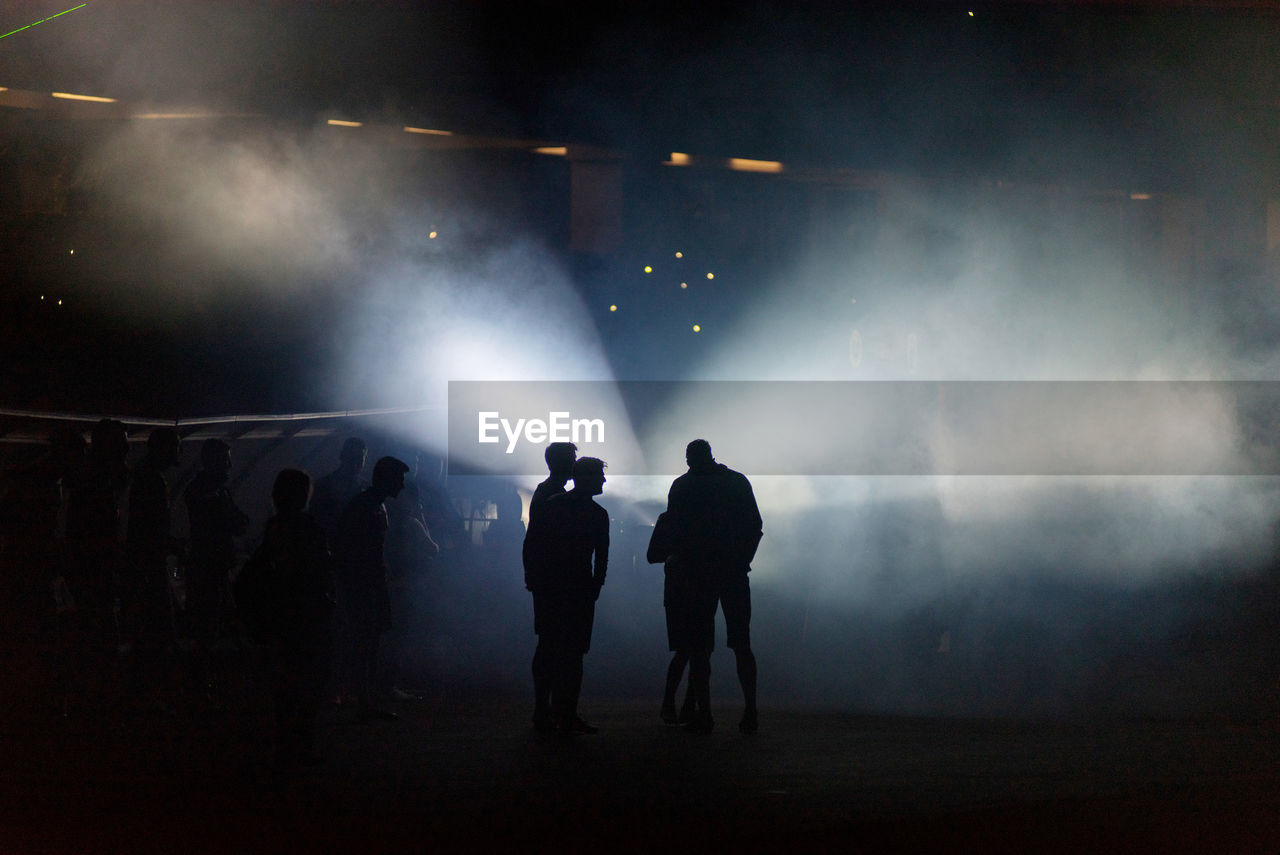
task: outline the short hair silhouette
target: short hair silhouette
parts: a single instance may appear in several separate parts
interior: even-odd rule
[[[128,435],[125,425],[119,421],[114,419],[102,418],[91,428],[90,447],[91,455],[100,460],[105,460],[117,458],[123,459],[128,454]]]
[[[584,457],[576,460],[573,465],[573,477],[575,481],[588,479],[594,477],[603,476],[603,471],[607,465],[603,460],[592,457]]]
[[[688,444],[686,448],[686,460],[689,465],[712,463],[714,460],[709,442],[704,439],[695,439]]]
[[[559,475],[568,475],[573,469],[576,458],[577,446],[571,442],[554,442],[548,445],[544,453],[544,458],[550,472]]]
[[[397,476],[402,476],[410,471],[408,465],[395,457],[385,456],[376,461],[372,474],[372,486],[382,489],[390,488],[394,483]]]
[[[278,513],[293,512],[300,512],[306,508],[311,492],[311,479],[307,472],[297,469],[288,468],[281,471],[275,480],[272,491],[272,498]]]

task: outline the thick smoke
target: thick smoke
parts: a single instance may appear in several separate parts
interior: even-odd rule
[[[992,442],[1033,465],[1025,476],[820,478],[756,480],[767,529],[754,576],[759,598],[793,618],[792,631],[778,636],[800,690],[836,703],[922,713],[1068,715],[1096,713],[1179,714],[1238,709],[1262,702],[1253,685],[1268,635],[1258,636],[1258,615],[1268,607],[1278,488],[1275,477],[1083,476],[1038,476],[1034,455],[1066,437],[1082,462],[1123,462],[1116,454],[1211,455],[1244,473],[1274,442],[1257,424],[1275,425],[1276,412],[1247,412],[1226,387],[1194,400],[1168,395],[1127,450],[1100,444],[1111,428],[1048,409],[1031,423],[1003,423],[997,415],[936,435],[930,451],[941,464],[948,449]],[[945,195],[903,194],[882,205],[872,238],[852,262],[841,246],[826,246],[779,277],[694,374],[701,379],[840,380],[1191,380],[1270,379],[1277,361],[1274,301],[1257,277],[1223,282],[1223,268],[1209,263],[1191,271],[1158,256],[1152,243],[1138,256],[1123,242],[1123,223],[1145,199],[1091,206],[1100,224],[1038,215],[1029,223],[1005,196],[978,185]],[[692,397],[675,405],[663,429],[674,448],[693,435],[679,425],[698,424],[730,466],[750,458],[752,442],[790,450],[801,461],[821,461],[836,443],[857,442],[856,427],[821,425],[801,433],[770,431],[769,401],[762,397],[750,422],[735,411],[731,427]]]
[[[1131,181],[1097,120],[1006,98],[994,130],[965,131],[939,117],[971,116],[931,75],[932,43],[922,34],[892,57],[826,44],[816,62],[799,62],[809,31],[787,18],[783,53],[742,38],[743,22],[704,29],[671,70],[656,59],[662,38],[628,54],[617,36],[600,50],[602,66],[623,56],[637,78],[661,73],[672,94],[629,112],[636,86],[602,92],[579,80],[554,109],[567,114],[588,103],[618,131],[659,139],[652,149],[770,157],[772,143],[817,159],[895,166],[891,135],[866,131],[878,123],[898,128],[898,161],[926,162],[946,151],[948,168],[974,167],[964,181],[890,181],[875,189],[876,204],[829,205],[789,264],[761,266],[703,360],[675,379],[816,380],[1271,380],[1280,364],[1274,284],[1245,260],[1255,251],[1217,210],[1173,194],[1134,200],[1120,183],[1094,195],[990,181],[1001,166],[1032,176],[1045,169],[1044,142],[1099,181]],[[702,434],[724,462],[753,476],[766,527],[753,578],[756,645],[765,700],[927,714],[1204,713],[1273,700],[1256,691],[1273,631],[1261,629],[1279,485],[1270,477],[1079,476],[790,478],[754,476],[734,442],[772,443],[821,462],[823,435],[777,435],[763,410],[754,423],[719,424],[693,400],[676,401],[656,437],[678,474],[685,442]],[[138,235],[139,245],[118,249],[121,278],[146,267],[134,290],[103,298],[148,316],[192,318],[209,305],[234,298],[267,327],[302,312],[319,340],[310,376],[332,408],[442,406],[447,380],[611,379],[608,350],[563,262],[540,237],[500,212],[503,197],[478,199],[446,169],[371,145],[339,128],[135,121],[101,147],[84,176]],[[587,691],[643,694],[660,684],[663,657],[660,569],[642,563],[646,528],[665,497],[665,479],[611,478],[602,501],[615,517],[615,565],[600,607]],[[526,599],[510,564],[436,582],[433,621],[420,638],[430,668],[522,686],[531,649]],[[1188,438],[1228,437],[1221,453],[1250,459],[1258,425],[1274,425],[1273,413],[1242,417],[1226,396],[1160,414]],[[716,654],[716,698],[735,697],[729,655]],[[915,87],[929,96],[880,116],[874,95],[884,87],[895,104]],[[439,447],[441,427],[427,423],[398,437],[407,443]],[[727,211],[716,221],[749,244],[748,227]],[[732,109],[754,100],[775,105],[751,120]],[[999,63],[974,63],[982,82],[1003,79]],[[118,70],[122,80],[140,76],[137,54]],[[712,121],[682,128],[683,115],[708,113]],[[1181,105],[1162,102],[1156,113],[1170,123]],[[750,150],[720,150],[726,138],[749,140]],[[1191,246],[1212,246],[1219,259],[1195,258]],[[966,436],[935,437],[934,455]],[[1077,429],[1086,454],[1093,436],[1084,424]],[[626,363],[644,365],[647,354],[626,353]],[[894,61],[912,73],[895,83]],[[1132,237],[1151,227],[1160,241]]]

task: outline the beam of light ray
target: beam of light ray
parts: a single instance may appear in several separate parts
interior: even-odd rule
[[[33,27],[57,17],[75,11],[88,5],[86,2],[77,6],[60,12],[0,36],[0,39],[6,38],[17,33]]]

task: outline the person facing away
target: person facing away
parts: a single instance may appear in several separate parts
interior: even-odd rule
[[[404,487],[408,466],[395,457],[381,457],[375,464],[370,487],[357,494],[346,506],[339,521],[334,548],[341,602],[347,617],[354,688],[357,694],[360,721],[393,720],[399,716],[379,705],[374,696],[379,637],[391,627],[390,599],[384,550],[389,519],[383,502],[399,495]]]
[[[539,645],[545,645],[550,680],[550,722],[555,731],[564,734],[594,733],[598,730],[577,715],[583,676],[583,657],[589,650],[596,602],[606,577],[609,543],[609,516],[593,499],[603,491],[605,463],[595,457],[577,459],[572,468],[573,490],[550,497],[538,515],[532,519],[524,547],[526,582],[538,603],[535,616]]]
[[[311,514],[332,541],[335,531],[343,510],[353,497],[369,485],[360,478],[367,460],[367,444],[363,439],[353,436],[345,440],[340,450],[338,468],[317,479],[310,504]]]
[[[12,472],[12,480],[6,484],[0,479],[0,577],[0,632],[9,635],[11,659],[0,655],[0,689],[9,697],[33,696],[53,704],[55,687],[53,666],[60,658],[52,653],[56,639],[56,600],[50,596],[60,576],[61,563],[57,529],[62,504],[60,482],[83,458],[83,435],[65,426],[52,432],[47,450],[33,462]]]
[[[696,652],[705,659],[714,649],[714,604],[712,588],[706,584],[698,584],[691,574],[687,560],[677,552],[679,522],[672,513],[664,511],[656,521],[646,556],[649,563],[662,563],[664,567],[663,603],[666,620],[668,642],[672,657],[668,666],[660,715],[665,723],[689,725],[699,718],[701,712],[710,712],[699,707],[700,699],[691,682],[680,710],[676,711],[676,693],[686,668]]]
[[[344,441],[339,452],[339,463],[336,469],[316,480],[310,504],[310,512],[324,532],[331,547],[336,543],[337,527],[343,511],[354,496],[369,486],[361,476],[367,461],[367,443],[361,437],[351,436]],[[339,607],[333,610],[334,659],[330,677],[331,683],[329,694],[339,705],[354,692],[352,664],[349,659],[351,647],[345,609],[340,602]]]
[[[272,666],[275,706],[275,753],[277,765],[283,767],[314,762],[314,728],[330,666],[331,650],[331,615],[335,602],[335,585],[332,561],[321,526],[306,510],[311,491],[311,479],[305,471],[285,468],[277,475],[271,495],[277,514],[267,521],[261,546],[263,561],[260,566],[269,567],[273,575],[271,612]]]
[[[224,611],[230,603],[230,573],[236,562],[235,540],[247,531],[249,519],[236,504],[228,487],[232,463],[230,446],[219,438],[209,438],[202,444],[200,453],[201,469],[187,486],[184,495],[188,516],[190,551],[187,572],[187,592],[186,609],[191,618],[194,633],[206,656],[219,627]]]
[[[424,583],[440,550],[422,519],[419,490],[415,482],[407,479],[401,496],[388,507],[388,528],[384,549],[391,608],[390,650],[382,657],[385,664],[384,680],[396,700],[420,699],[416,694],[403,688],[400,681],[410,673],[410,665],[414,652],[412,642],[414,628],[421,624]]]
[[[744,711],[739,726],[742,732],[753,733],[759,728],[756,700],[757,664],[751,648],[749,627],[751,611],[749,579],[750,564],[762,535],[762,521],[750,483],[745,476],[714,460],[708,441],[696,438],[686,446],[687,472],[675,479],[670,489],[667,509],[679,522],[676,552],[686,564],[690,577],[707,595],[698,599],[709,605],[709,617],[713,619],[717,600],[724,615],[728,647],[735,652],[738,678],[744,695]],[[691,652],[689,680],[706,712],[690,724],[690,729],[708,731],[713,727],[709,711],[709,649],[700,647]]]
[[[124,564],[124,554],[119,536],[120,506],[128,482],[128,441],[126,427],[117,420],[102,419],[92,427],[87,457],[63,479],[67,497],[65,516],[66,582],[75,607],[69,614],[67,637],[75,653],[74,683],[89,696],[105,697],[107,686],[106,675],[117,654],[120,641],[114,608]]]
[[[170,495],[165,473],[180,462],[181,444],[178,432],[171,428],[156,428],[148,435],[146,453],[142,462],[135,468],[128,492],[128,514],[125,543],[127,558],[125,589],[123,606],[134,642],[134,679],[141,691],[157,691],[162,688],[165,667],[164,658],[171,639],[171,624],[167,559],[178,552],[171,530]]]
[[[114,595],[122,557],[119,540],[120,504],[128,482],[128,439],[124,425],[116,420],[102,419],[92,429],[88,452],[82,463],[64,478],[67,495],[65,529],[74,593],[92,611],[107,610]]]
[[[525,532],[525,545],[529,543],[528,534],[534,525],[534,521],[540,518],[547,501],[551,496],[566,493],[566,484],[572,475],[577,449],[575,444],[568,442],[552,442],[545,451],[544,456],[549,472],[549,476],[535,488],[529,507],[530,529]],[[531,667],[535,694],[534,728],[542,732],[548,732],[554,729],[551,714],[550,702],[552,678],[549,648],[539,633]],[[526,588],[533,596],[535,633],[541,624],[540,615],[543,597],[532,587],[529,576],[529,564],[526,558],[524,562],[526,576],[525,581]]]

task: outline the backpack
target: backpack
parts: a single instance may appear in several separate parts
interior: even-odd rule
[[[666,562],[678,549],[678,534],[675,528],[675,521],[669,511],[662,511],[655,522],[646,554],[647,561],[654,564]]]

